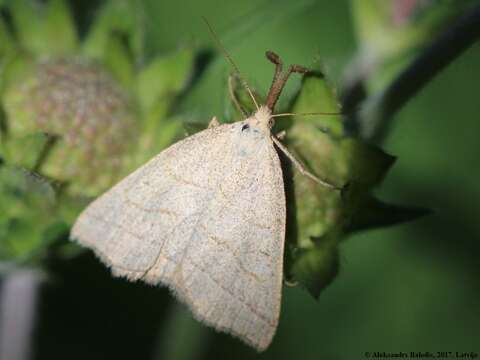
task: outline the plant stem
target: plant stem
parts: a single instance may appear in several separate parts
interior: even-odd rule
[[[446,31],[439,36],[432,44],[422,51],[416,59],[403,71],[382,91],[369,97],[362,105],[358,112],[353,111],[364,99],[365,94],[362,90],[364,77],[358,79],[357,83],[351,85],[343,97],[347,107],[346,112],[350,114],[346,127],[356,135],[368,141],[375,143],[381,143],[387,134],[391,124],[392,116],[411,98],[436,75],[480,38],[480,6],[475,6],[459,19]]]

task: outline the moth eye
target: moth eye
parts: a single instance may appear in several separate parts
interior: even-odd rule
[[[242,132],[248,129],[249,129],[250,126],[247,124],[246,124],[242,126],[241,130]]]

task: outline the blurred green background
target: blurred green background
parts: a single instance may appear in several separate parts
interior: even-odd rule
[[[366,352],[455,351],[480,351],[480,194],[479,137],[480,131],[478,91],[480,76],[480,48],[477,43],[458,58],[423,89],[393,118],[394,126],[382,148],[399,158],[379,190],[383,198],[395,203],[412,204],[433,209],[433,214],[414,222],[384,229],[367,231],[350,237],[341,245],[341,267],[339,275],[316,302],[304,289],[285,287],[279,328],[272,345],[260,355],[229,336],[217,333],[195,322],[183,306],[178,305],[166,290],[112,278],[107,270],[90,252],[69,260],[59,260],[52,263],[49,278],[41,288],[31,353],[34,359],[251,359],[363,359]],[[264,58],[264,50],[271,49],[281,54],[285,62],[309,65],[319,58],[335,83],[339,85],[358,48],[349,1],[202,1],[164,1],[144,0],[147,44],[146,54],[157,54],[193,44],[213,48],[212,39],[200,16],[206,16],[249,82],[263,93],[271,82],[272,67]],[[205,81],[180,105],[183,111],[188,110],[191,117],[205,121],[215,114],[222,116],[225,97],[225,77],[229,66],[223,58],[216,59],[205,75]],[[71,4],[80,25],[86,27],[100,2],[74,0]]]

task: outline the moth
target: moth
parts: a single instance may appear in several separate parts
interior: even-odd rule
[[[141,280],[150,284],[167,286],[179,299],[187,305],[198,320],[220,331],[232,334],[259,351],[266,349],[271,342],[277,328],[280,313],[286,216],[285,192],[282,171],[277,150],[284,152],[302,173],[324,186],[335,188],[307,171],[289,152],[272,130],[276,117],[289,114],[274,114],[275,105],[291,73],[307,73],[307,68],[291,64],[285,72],[279,56],[269,50],[265,55],[275,66],[274,78],[264,105],[259,106],[247,84],[246,88],[257,108],[255,113],[241,121],[221,125],[214,116],[208,128],[170,146],[124,179],[88,206],[77,219],[71,231],[71,238],[94,251],[115,275],[134,281]]]

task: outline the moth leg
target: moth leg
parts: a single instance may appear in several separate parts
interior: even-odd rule
[[[286,132],[287,131],[283,130],[281,131],[275,135],[276,138],[280,140],[283,140],[286,136]]]
[[[342,190],[336,186],[325,181],[320,179],[308,171],[302,163],[292,155],[286,147],[274,136],[271,137],[273,141],[278,147],[292,162],[301,174],[306,176],[313,180],[324,187],[336,190]]]
[[[217,118],[218,117],[214,116],[209,123],[208,126],[209,129],[212,128],[216,127],[220,125],[220,123]]]
[[[229,75],[228,82],[228,88],[231,99],[237,109],[242,115],[245,118],[249,117],[248,116],[248,115],[244,109],[242,107],[235,94],[233,87],[233,82],[235,77],[233,75]]]

